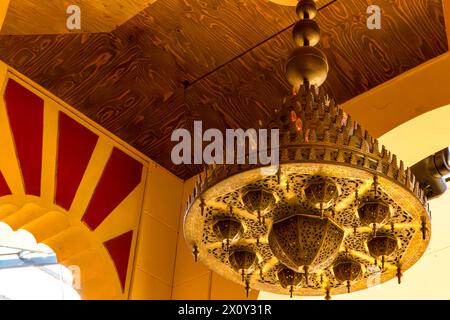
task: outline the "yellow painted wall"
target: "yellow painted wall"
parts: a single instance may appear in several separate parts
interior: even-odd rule
[[[130,299],[137,299],[246,299],[244,288],[225,279],[212,272],[200,263],[195,263],[191,250],[186,244],[183,234],[183,223],[185,204],[189,195],[193,189],[196,177],[191,178],[185,182],[176,177],[160,166],[153,164],[149,168],[145,194],[144,207],[140,225],[140,235],[138,241]],[[252,292],[249,299],[256,299],[258,292]]]
[[[245,299],[245,293],[243,287],[226,280],[212,272],[200,263],[195,263],[190,249],[186,244],[183,234],[183,223],[185,204],[189,195],[193,189],[196,177],[191,178],[185,182],[176,177],[160,166],[153,164],[149,168],[145,194],[144,207],[140,225],[140,235],[138,241],[130,299],[137,299]],[[257,299],[257,292],[251,292],[251,299]]]
[[[140,226],[140,235],[138,240],[131,294],[131,299],[171,299],[175,265],[175,259],[178,237],[180,208],[183,191],[183,181],[170,173],[165,169],[155,164],[151,164],[148,171],[143,210]]]

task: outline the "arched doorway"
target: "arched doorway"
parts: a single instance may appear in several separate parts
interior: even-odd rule
[[[37,243],[36,239],[30,232],[23,229],[15,231],[8,225],[0,221],[0,300],[29,300],[33,299],[54,300],[78,300],[81,298],[76,289],[79,285],[80,270],[75,266],[68,268],[58,263],[57,257],[53,250],[45,244]]]

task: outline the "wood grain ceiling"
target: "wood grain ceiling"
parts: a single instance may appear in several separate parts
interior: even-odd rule
[[[281,6],[262,0],[167,0],[157,1],[111,33],[27,36],[0,36],[0,58],[135,147],[180,177],[188,178],[198,172],[198,166],[174,166],[170,158],[171,148],[170,135],[174,129],[184,127],[189,129],[194,119],[203,119],[204,128],[244,128],[258,126],[259,121],[265,122],[289,90],[283,75],[286,59],[293,47],[290,27],[296,18],[293,8]],[[447,51],[447,44],[441,0],[379,0],[375,2],[382,8],[382,30],[368,30],[366,26],[366,8],[373,0],[328,0],[318,2],[323,7],[317,19],[323,33],[321,46],[330,61],[330,73],[326,85],[330,93],[341,103]]]
[[[9,2],[9,8],[3,26],[0,31],[0,34],[9,35],[38,34],[54,34],[84,32],[112,32],[117,26],[121,25],[157,0],[47,0],[0,0]],[[82,16],[81,30],[68,30],[66,24],[67,15],[66,8],[70,5],[76,5],[80,8]]]

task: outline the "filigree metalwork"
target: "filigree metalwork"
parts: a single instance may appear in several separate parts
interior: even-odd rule
[[[242,200],[244,206],[249,212],[257,215],[258,219],[262,221],[264,214],[268,211],[272,209],[274,204],[275,204],[276,200],[272,192],[262,187],[249,187],[243,191]]]
[[[223,245],[228,249],[231,241],[236,239],[241,236],[244,230],[242,225],[240,221],[236,219],[230,218],[223,218],[215,221],[213,225],[213,229],[214,233],[218,240],[222,241]]]
[[[381,225],[385,224],[388,219],[389,219],[390,211],[389,205],[386,204],[381,201],[369,201],[362,204],[358,209],[358,214],[359,218],[363,225],[369,226],[375,224]]]
[[[305,187],[304,192],[306,199],[314,208],[322,210],[327,209],[334,205],[339,193],[338,189],[336,185],[333,180],[327,179],[323,179],[322,177],[312,181]]]
[[[338,281],[346,283],[347,289],[350,294],[351,288],[351,283],[359,278],[362,272],[361,263],[353,259],[347,257],[343,257],[345,258],[338,259],[334,262],[333,267],[333,272],[335,277]]]
[[[273,223],[272,228],[269,234],[269,245],[274,256],[282,263],[292,269],[297,271],[308,270],[308,272],[314,272],[329,266],[338,254],[344,238],[344,230],[327,217],[323,218],[313,215],[297,214]]]
[[[255,253],[248,249],[238,248],[240,249],[235,249],[230,253],[229,257],[229,261],[231,266],[235,272],[241,273],[242,277],[242,281],[244,281],[247,274],[251,272],[257,260]]]
[[[278,278],[278,279],[280,283],[283,288],[289,288],[289,291],[292,298],[292,296],[294,291],[294,287],[297,287],[301,282],[303,275],[288,268],[284,267],[281,267],[277,274]]]
[[[286,98],[267,127],[280,129],[280,148],[267,152],[280,152],[280,165],[276,170],[253,164],[220,164],[207,166],[199,178],[187,206],[184,229],[185,237],[189,245],[196,250],[199,260],[224,277],[253,289],[284,294],[288,291],[293,295],[324,295],[328,299],[334,294],[347,293],[350,287],[354,291],[373,286],[373,268],[379,269],[379,283],[398,278],[420,258],[427,248],[431,233],[429,209],[426,196],[410,170],[347,114],[326,95],[325,90],[314,85],[322,81],[324,64],[318,74],[309,73],[303,79],[295,78],[304,71],[301,61],[291,65],[291,79],[298,85],[293,96]],[[223,247],[223,232],[217,230],[223,218],[233,222],[233,233],[239,228],[239,236],[229,237],[230,251]],[[305,19],[313,1],[302,0],[299,4],[298,14]],[[297,27],[297,44],[306,44],[315,38],[314,34],[302,34]],[[309,74],[314,82],[307,82]],[[227,230],[232,225],[219,227]],[[381,258],[381,270],[377,264]]]
[[[381,256],[383,268],[386,255],[387,256],[391,256],[398,247],[398,242],[394,235],[388,234],[379,235],[375,236],[368,240],[367,244],[370,255],[376,259],[379,259]]]

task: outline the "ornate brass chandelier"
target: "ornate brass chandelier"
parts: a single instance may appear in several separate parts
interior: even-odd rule
[[[280,148],[271,152],[280,152],[280,164],[276,173],[266,175],[259,165],[209,165],[201,175],[188,202],[184,225],[185,239],[193,249],[194,256],[214,271],[226,278],[244,285],[247,291],[252,289],[284,294],[309,296],[323,295],[329,300],[332,294],[340,294],[363,289],[396,277],[400,283],[403,272],[412,266],[423,254],[429,243],[431,228],[427,199],[410,170],[404,168],[404,164],[384,148],[347,114],[337,107],[320,86],[325,80],[328,72],[328,62],[322,51],[314,47],[320,40],[320,30],[314,19],[317,13],[315,2],[311,0],[300,0],[297,6],[297,14],[301,20],[294,26],[294,40],[298,47],[289,58],[286,70],[287,78],[294,88],[294,94],[287,98],[268,127],[280,129]]]

